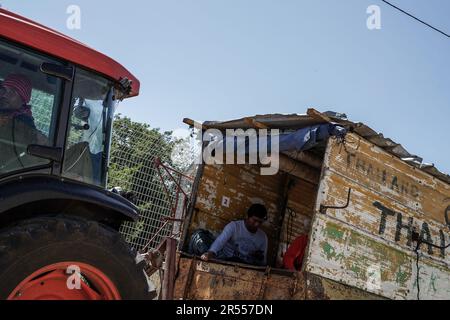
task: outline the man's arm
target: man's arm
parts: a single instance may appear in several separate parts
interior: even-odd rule
[[[214,242],[206,254],[202,255],[202,259],[206,261],[216,256],[219,251],[222,250],[226,243],[230,240],[233,235],[235,228],[233,223],[229,223],[224,229],[217,239]]]

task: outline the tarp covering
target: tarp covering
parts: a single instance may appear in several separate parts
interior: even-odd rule
[[[299,152],[308,150],[315,147],[319,143],[326,141],[329,137],[334,136],[342,138],[347,134],[347,130],[343,127],[335,124],[325,124],[304,128],[299,130],[294,133],[288,134],[280,134],[280,152],[284,152],[295,151]]]
[[[344,138],[347,133],[347,129],[339,125],[330,123],[328,124],[317,125],[303,128],[294,132],[275,135],[269,130],[267,136],[256,133],[251,136],[250,131],[245,131],[245,134],[234,136],[230,136],[213,139],[207,148],[210,150],[222,150],[226,153],[228,153],[227,146],[227,139],[234,139],[234,147],[233,152],[237,152],[237,150],[245,150],[245,154],[251,154],[255,152],[259,153],[260,149],[266,145],[266,150],[270,153],[272,149],[272,143],[276,143],[277,137],[279,137],[279,152],[302,152],[313,148],[320,143],[325,141],[332,136]]]

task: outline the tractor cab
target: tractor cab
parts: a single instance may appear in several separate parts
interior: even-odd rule
[[[139,81],[124,67],[110,58],[56,31],[0,8],[0,279],[0,299],[23,300],[59,299],[80,300],[151,299],[142,264],[136,264],[136,255],[120,235],[119,228],[123,221],[137,221],[139,208],[119,194],[106,190],[109,154],[113,117],[119,100],[139,95]],[[68,288],[67,283],[75,277],[77,288]]]
[[[38,172],[60,176],[65,178],[100,187],[106,187],[108,158],[113,116],[118,102],[126,98],[139,95],[139,81],[125,68],[110,58],[56,31],[3,9],[0,12],[2,27],[0,34],[0,122],[0,142],[2,152],[0,156],[0,179],[25,172]]]
[[[124,95],[119,86],[109,79],[96,73],[80,68],[71,67],[56,59],[16,45],[5,40],[0,40],[0,123],[0,141],[2,153],[0,155],[0,176],[8,176],[20,172],[39,170],[48,173],[60,173],[50,170],[52,161],[57,160],[63,164],[61,173],[63,177],[98,186],[106,187],[106,177],[113,116],[120,97]]]

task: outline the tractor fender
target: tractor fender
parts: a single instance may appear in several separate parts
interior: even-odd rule
[[[137,221],[139,217],[139,209],[131,202],[119,195],[95,186],[58,177],[54,177],[46,175],[34,175],[32,176],[23,176],[7,180],[0,183],[0,215],[13,209],[19,207],[32,203],[36,203],[44,201],[75,201],[97,207],[107,211],[118,213],[121,219],[127,221]]]

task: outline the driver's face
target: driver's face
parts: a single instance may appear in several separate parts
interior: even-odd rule
[[[0,108],[9,109],[20,109],[23,104],[23,102],[19,94],[13,89],[9,87],[1,86],[0,87]]]

